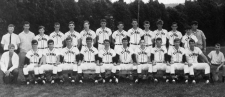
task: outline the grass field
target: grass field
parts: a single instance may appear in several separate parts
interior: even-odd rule
[[[163,82],[156,84],[158,83],[146,83],[134,84],[130,82],[122,82],[118,84],[107,83],[105,84],[94,84],[90,82],[85,83],[83,84],[79,84],[71,85],[67,83],[62,85],[54,84],[56,85],[45,84],[47,85],[28,85],[30,86],[18,84],[16,85],[6,85],[2,83],[2,73],[0,73],[0,97],[151,97],[204,97],[225,97],[225,83],[218,82],[214,84],[207,84],[201,83],[203,82],[193,85],[195,84],[184,84],[180,83],[174,84],[168,84]],[[22,71],[20,71],[20,73],[19,80],[23,80]],[[213,49],[213,47],[209,47],[207,51],[207,53]],[[225,53],[225,48],[222,48],[221,52]]]

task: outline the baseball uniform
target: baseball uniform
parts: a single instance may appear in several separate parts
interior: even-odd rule
[[[89,49],[86,45],[84,48],[83,46],[80,53],[83,54],[84,58],[83,57],[83,61],[79,67],[78,65],[78,73],[82,73],[83,70],[95,70],[95,73],[100,73],[100,66],[96,66],[98,65],[95,63],[97,59],[95,59],[95,57],[98,53],[98,50],[94,47],[93,46],[90,48]]]
[[[185,53],[187,60],[187,62],[192,64],[193,65],[189,67],[189,69],[190,75],[194,75],[194,69],[201,70],[205,70],[205,74],[209,74],[210,72],[210,66],[206,63],[198,63],[198,61],[197,60],[199,55],[202,54],[202,50],[201,52],[200,48],[196,47],[195,46],[193,51],[189,49],[186,49],[186,55]]]
[[[115,65],[114,67],[113,61],[113,57],[117,56],[116,55],[116,53],[113,49],[109,48],[109,50],[107,50],[103,48],[103,49],[100,50],[98,54],[101,59],[102,57],[102,61],[103,65],[101,67],[101,72],[103,72],[104,74],[105,70],[111,70],[112,73],[116,73],[117,68],[116,67]]]
[[[152,49],[152,45],[153,45],[152,41],[154,38],[154,34],[151,30],[145,31],[147,30],[143,30],[144,34],[144,38],[146,45],[147,48]]]
[[[149,70],[147,71],[151,73],[152,71],[152,64],[147,63],[150,62],[151,49],[146,47],[144,49],[138,48],[137,48],[135,52],[137,56],[137,59],[140,64],[140,65],[137,66],[137,72],[140,73],[143,71],[141,70]]]
[[[40,34],[36,36],[35,37],[34,39],[38,41],[38,49],[42,51],[44,51],[44,48],[45,50],[48,46],[47,41],[49,40],[49,36],[45,34],[42,36]]]
[[[154,31],[154,36],[155,38],[153,39],[161,38],[162,40],[162,47],[165,48],[166,48],[166,44],[168,31],[164,29],[160,30],[158,30],[158,29]]]
[[[119,55],[119,60],[120,58],[121,64],[119,66],[119,70],[133,70],[138,69],[136,68],[138,67],[133,65],[132,54],[134,54],[133,48],[127,47],[126,49],[122,47],[123,48],[121,48],[117,50],[117,54]]]
[[[189,40],[192,39],[195,41],[195,44],[198,40],[195,35],[191,34],[189,35],[185,34],[182,38],[181,42],[184,44],[184,48],[187,49],[189,49],[190,45],[189,47]]]
[[[174,39],[179,38],[177,39],[181,39],[182,37],[182,36],[181,32],[180,32],[176,30],[177,31],[172,31],[168,32],[167,37],[169,40],[169,49],[174,46]]]
[[[105,39],[109,40],[112,33],[111,29],[110,29],[106,27],[105,28],[104,30],[101,26],[101,28],[98,28],[96,31],[96,36],[98,36],[98,50],[105,48],[104,47],[104,43],[103,45],[104,41],[105,40],[107,40]]]
[[[142,29],[138,28],[136,30],[132,28],[128,30],[127,36],[130,37],[130,47],[134,52],[135,50],[135,49],[140,47],[139,44],[140,41],[142,36],[144,35],[144,33]]]
[[[126,37],[127,37],[127,32],[124,30],[121,31],[121,32],[118,30],[117,30],[113,32],[112,37],[115,41],[114,51],[115,50],[116,52],[118,48],[122,48],[122,39]]]
[[[89,37],[90,37],[94,40],[96,37],[96,35],[94,31],[92,30],[87,30],[89,31],[82,30],[80,33],[82,41],[82,48],[86,46],[87,46],[86,43],[86,38]],[[93,43],[94,43],[94,42],[93,41]]]
[[[61,32],[52,32],[50,35],[50,40],[51,38],[54,42],[54,48],[58,50],[60,52],[61,52],[63,45],[63,40],[65,39],[65,35]]]
[[[73,46],[77,47],[78,45],[78,41],[81,37],[81,36],[78,32],[74,31],[73,32],[69,31],[65,33],[65,39],[70,36],[72,39],[72,46]]]

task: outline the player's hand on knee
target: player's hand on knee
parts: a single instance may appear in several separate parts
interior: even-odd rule
[[[156,65],[156,62],[153,62],[152,64],[153,66]]]
[[[24,69],[25,68],[29,65],[24,65]]]
[[[172,65],[168,62],[166,62],[167,66],[168,66]]]
[[[170,64],[174,64],[174,61],[171,61]]]
[[[114,67],[115,66],[119,65],[117,63],[113,63]]]
[[[190,68],[193,64],[192,63],[188,63],[188,65]]]
[[[148,62],[148,64],[152,64],[152,62]]]

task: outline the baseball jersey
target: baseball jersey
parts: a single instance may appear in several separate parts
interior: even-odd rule
[[[100,28],[99,27],[96,31],[96,36],[99,36],[98,41],[99,43],[103,43],[104,41],[104,40],[108,39],[106,40],[109,40],[109,38],[112,33],[111,29],[110,29],[106,27],[104,28],[106,29]]]
[[[131,62],[132,58],[132,54],[134,54],[134,50],[133,52],[132,48],[128,47],[126,49],[122,47],[122,48],[117,50],[117,53],[120,57],[121,62],[127,63]]]
[[[50,40],[51,38],[54,42],[54,47],[62,47],[63,45],[63,41],[65,38],[64,34],[61,32],[55,33],[57,32],[52,32],[50,35]]]
[[[30,61],[30,63],[38,63],[40,59],[41,57],[42,59],[43,52],[41,50],[33,51],[33,49],[32,49],[28,51],[26,55],[26,56]],[[27,63],[27,65],[28,65],[28,64]]]
[[[45,49],[43,52],[43,54],[46,58],[46,63],[56,63],[57,61],[57,56],[58,56],[60,52],[56,49],[53,49],[52,51],[49,49]]]
[[[142,36],[144,35],[144,33],[142,29],[138,28],[136,30],[132,28],[128,30],[127,36],[131,37],[130,38],[130,43],[139,44],[140,41]]]
[[[102,58],[102,62],[113,62],[112,58],[116,56],[116,52],[112,49],[110,48],[109,50],[101,49],[98,54],[100,58],[101,57]]]
[[[86,45],[86,39],[87,37],[91,37],[93,39],[97,38],[96,37],[96,35],[94,31],[92,30],[87,31],[83,30],[80,32],[80,33],[82,41],[82,45]]]
[[[84,61],[95,61],[95,55],[98,54],[98,50],[94,47],[93,46],[90,48],[86,47],[82,47],[81,51],[82,52],[80,53],[84,55]]]
[[[157,62],[161,62],[166,61],[165,58],[165,54],[167,53],[167,49],[162,47],[160,48],[154,47],[153,49],[152,47],[151,53],[154,54],[154,61]]]
[[[65,38],[69,37],[69,35],[72,39],[72,44],[73,46],[77,46],[78,44],[78,39],[82,38],[81,37],[79,33],[75,31],[71,32],[69,31],[65,33]]]
[[[73,62],[78,61],[76,59],[76,55],[80,53],[77,47],[73,47],[73,46],[70,48],[67,47],[63,48],[62,53],[63,57],[64,55],[64,60],[62,61],[67,62]]]
[[[213,51],[211,51],[208,55],[208,56],[211,60],[211,63],[214,64],[222,64],[220,63],[225,62],[224,55],[223,53],[219,51],[218,55],[215,50]]]
[[[161,38],[162,40],[162,45],[165,45],[166,43],[166,42],[168,31],[164,29],[160,30],[158,30],[158,29],[154,31],[154,36],[155,38],[153,39]]]
[[[169,43],[170,45],[174,45],[174,39],[178,38],[181,39],[182,37],[182,36],[181,32],[177,31],[170,31],[169,33],[168,31],[167,38],[169,39]]]
[[[186,54],[185,54],[188,62],[191,63],[198,63],[198,61],[197,60],[199,55],[202,54],[202,50],[201,52],[200,48],[196,47],[195,46],[193,51],[188,48],[186,50]]]
[[[38,49],[44,49],[48,47],[47,42],[49,40],[49,36],[45,34],[42,36],[39,34],[37,36],[36,35],[34,39],[38,41]]]
[[[138,62],[148,62],[149,58],[151,54],[151,50],[150,49],[145,47],[144,49],[138,48],[137,48],[135,52],[138,57],[138,60],[137,58]]]
[[[154,34],[151,30],[145,31],[147,30],[143,30],[144,34],[144,38],[146,45],[152,45],[153,44],[152,41],[154,38]]]
[[[122,44],[122,39],[126,37],[127,37],[127,32],[124,30],[121,31],[121,32],[118,30],[117,30],[113,32],[112,37],[115,41],[115,44]]]
[[[4,45],[3,49],[6,50],[8,50],[8,47],[10,43],[10,41],[12,45],[13,44],[15,47],[16,50],[18,47],[19,42],[20,44],[20,39],[18,35],[13,33],[11,35],[11,40],[10,39],[10,34],[8,33],[4,35],[3,36],[1,42],[1,44],[5,44]]]
[[[185,45],[184,46],[185,49],[190,47],[189,44],[189,40],[193,39],[195,42],[195,44],[198,40],[195,35],[191,34],[189,35],[185,34],[182,38],[181,42]]]
[[[172,59],[171,61],[176,62],[177,62],[181,63],[183,60],[183,55],[185,55],[185,49],[181,47],[178,48],[178,51],[175,47],[171,47],[170,49],[169,47],[168,54],[169,55],[170,55]]]

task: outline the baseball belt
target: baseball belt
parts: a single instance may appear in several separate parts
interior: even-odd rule
[[[101,62],[104,64],[112,64],[114,62]]]
[[[47,47],[43,48],[37,48],[40,49],[46,49]]]
[[[55,63],[45,63],[51,65],[57,64]]]
[[[133,45],[138,45],[140,44],[134,43],[130,43]]]
[[[102,44],[103,45],[105,43],[99,43],[97,44]]]
[[[86,63],[94,63],[96,61],[83,61]]]
[[[73,62],[63,62],[65,63],[72,64],[76,64]]]
[[[122,64],[130,64],[130,62],[122,62]]]
[[[30,62],[30,64],[37,64],[39,62]]]
[[[53,47],[57,49],[58,49],[63,47]]]
[[[114,44],[117,45],[123,45],[121,44]]]
[[[141,64],[147,64],[147,62],[138,62]]]

